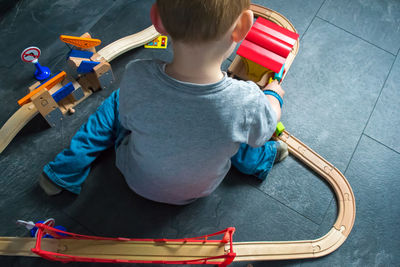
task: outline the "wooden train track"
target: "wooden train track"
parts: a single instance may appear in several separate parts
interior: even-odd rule
[[[285,130],[277,139],[281,140],[287,144],[291,155],[295,157],[318,174],[332,187],[338,203],[338,213],[336,221],[328,233],[320,238],[312,240],[288,241],[277,241],[233,242],[233,250],[236,254],[234,261],[259,261],[312,258],[324,256],[334,251],[341,246],[351,232],[355,219],[355,201],[353,192],[347,180],[340,171],[311,149]],[[76,256],[105,258],[119,260],[123,259],[128,260],[156,260],[171,261],[196,259],[203,257],[217,255],[229,250],[229,246],[216,243],[205,246],[201,244],[177,244],[173,242],[165,242],[161,243],[152,241],[132,242],[123,242],[116,243],[115,241],[52,239],[42,239],[42,245],[47,250]],[[35,238],[0,237],[0,255],[27,256],[38,256],[30,250],[35,246]],[[253,4],[251,8],[257,16],[262,16],[288,29],[295,30],[288,20],[278,13],[269,9]],[[109,47],[104,55],[110,60],[121,54],[119,50],[125,48],[113,48]],[[290,65],[298,51],[298,44],[294,47],[292,56],[288,58]],[[122,42],[116,42],[119,46],[128,47],[126,39]],[[30,117],[33,112],[29,111]]]
[[[313,240],[289,241],[277,241],[233,242],[233,249],[236,254],[234,261],[257,261],[312,258],[324,256],[332,252],[342,245],[352,229],[355,219],[355,201],[353,192],[347,180],[340,171],[296,138],[285,131],[278,139],[288,144],[290,154],[297,158],[306,165],[317,173],[330,184],[336,196],[338,205],[338,216],[331,230],[323,237]],[[112,259],[139,260],[191,260],[203,257],[217,255],[229,250],[226,244],[224,249],[219,243],[209,244],[205,247],[200,243],[182,245],[172,242],[157,243],[152,241],[132,242],[125,242],[88,240],[42,239],[43,247],[49,251],[84,257],[92,257]],[[35,246],[36,238],[0,237],[0,255],[27,256],[38,256],[30,250]]]

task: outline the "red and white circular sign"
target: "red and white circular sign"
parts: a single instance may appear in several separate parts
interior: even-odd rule
[[[40,49],[37,47],[32,47],[34,46],[24,49],[24,50],[21,54],[21,60],[25,62],[32,62],[38,59],[41,53]]]

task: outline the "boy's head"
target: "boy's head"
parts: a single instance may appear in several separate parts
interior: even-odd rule
[[[188,43],[214,41],[220,39],[232,26],[242,14],[243,11],[249,9],[250,5],[250,0],[165,0],[157,0],[155,5],[152,9],[151,15],[153,23],[160,32],[168,33],[173,40]],[[157,21],[157,15],[161,21]]]

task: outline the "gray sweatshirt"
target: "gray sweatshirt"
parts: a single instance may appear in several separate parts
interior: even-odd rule
[[[231,167],[230,157],[236,154],[241,143],[246,143],[253,147],[262,146],[272,135],[276,126],[276,115],[265,96],[254,82],[241,81],[230,78],[224,72],[224,78],[217,83],[202,85],[182,82],[168,76],[164,71],[165,63],[152,60],[136,60],[129,63],[126,67],[125,73],[120,85],[119,108],[121,125],[132,132],[117,149],[116,163],[131,189],[141,196],[155,201],[173,204],[185,204],[212,193],[221,182]]]

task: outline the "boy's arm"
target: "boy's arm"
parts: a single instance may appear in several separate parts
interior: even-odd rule
[[[275,112],[277,117],[277,121],[279,122],[281,117],[281,104],[277,97],[276,97],[272,95],[266,95],[270,103],[272,108]],[[273,91],[276,92],[282,99],[285,93],[285,92],[280,85],[277,80],[274,80],[274,81],[266,86],[262,91],[269,90]]]

